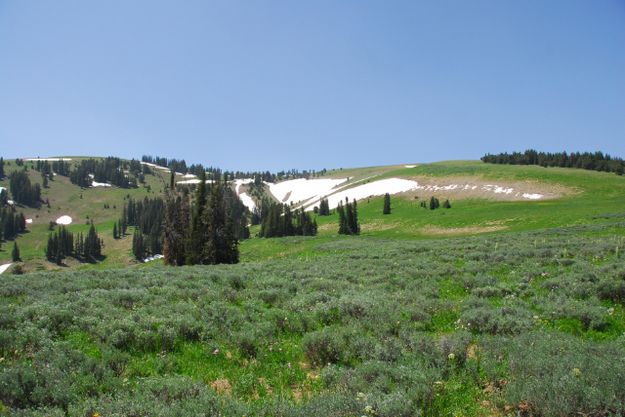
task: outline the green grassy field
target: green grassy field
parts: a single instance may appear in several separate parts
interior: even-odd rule
[[[523,183],[559,192],[559,198],[541,201],[510,201],[436,193],[437,198],[452,198],[452,209],[424,210],[419,203],[430,196],[408,193],[392,197],[392,214],[382,215],[382,197],[359,201],[361,236],[339,236],[336,215],[317,217],[320,232],[316,237],[253,238],[240,242],[241,264],[168,268],[157,262],[139,264],[130,257],[130,239],[112,240],[112,228],[126,197],[141,198],[160,194],[165,179],[159,175],[146,177],[151,190],[104,188],[82,190],[60,176],[44,192],[52,208],[23,209],[34,222],[28,233],[18,238],[28,275],[3,274],[0,279],[0,415],[35,416],[211,416],[387,416],[622,415],[625,411],[625,270],[622,251],[625,244],[625,179],[612,174],[566,169],[494,165],[463,161],[405,166],[331,170],[329,177],[352,177],[350,184],[395,177],[442,183],[458,179],[507,184]],[[105,240],[105,260],[96,264],[69,263],[69,268],[58,268],[42,258],[50,221],[66,213],[75,219],[69,230],[84,232],[92,219]],[[0,264],[10,257],[10,241],[0,252]],[[31,170],[32,181],[40,181],[39,174]]]

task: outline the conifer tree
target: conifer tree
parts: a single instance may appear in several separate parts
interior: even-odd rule
[[[117,226],[117,223],[114,223],[113,230],[113,237],[114,239],[118,239],[119,238]]]
[[[450,209],[451,207],[451,205],[448,199],[447,198],[443,204],[443,207],[447,209]]]
[[[436,197],[432,196],[430,200],[429,207],[432,210],[434,210],[440,207],[440,203],[438,199]]]
[[[0,157],[0,179],[4,178],[5,177],[4,166],[4,161],[2,157]]]
[[[14,241],[14,244],[12,252],[12,260],[13,262],[17,262],[21,261],[20,257],[20,253],[19,248],[17,244],[17,241]]]
[[[342,202],[339,202],[339,204],[337,207],[337,212],[339,216],[339,229],[338,233],[341,234],[350,234],[346,216],[345,209]]]
[[[390,194],[388,193],[387,192],[384,196],[384,203],[383,210],[383,214],[386,215],[391,213],[391,203]]]
[[[200,181],[197,187],[191,216],[190,229],[189,235],[187,240],[186,257],[186,263],[191,265],[195,264],[202,263],[202,252],[204,248],[206,240],[206,229],[203,214],[206,207],[207,198],[206,181],[206,175],[204,171],[200,175]]]

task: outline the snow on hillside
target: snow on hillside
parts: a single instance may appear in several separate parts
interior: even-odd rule
[[[307,179],[301,178],[275,183],[266,183],[269,187],[271,194],[279,201],[287,204],[304,203],[312,199],[317,200],[336,191],[335,187],[347,181],[347,178],[337,179]]]
[[[111,187],[111,184],[106,183],[102,183],[94,181],[92,181],[91,186],[94,187]]]
[[[72,219],[71,217],[67,215],[64,215],[56,219],[56,223],[60,225],[67,225],[71,224],[73,220]]]
[[[340,191],[330,195],[327,197],[329,206],[331,209],[337,207],[340,201],[345,201],[346,196],[351,201],[355,199],[360,200],[373,196],[378,196],[383,195],[386,193],[395,194],[412,190],[419,184],[415,181],[397,178],[389,178],[368,183]],[[313,210],[314,203],[306,208],[306,210]]]
[[[251,211],[249,212],[253,212],[256,206],[255,202],[253,200],[247,193],[244,192],[238,195],[238,196],[243,204]]]
[[[370,197],[383,195],[388,192],[391,195],[409,191],[429,191],[433,192],[444,191],[464,192],[477,191],[484,193],[501,194],[508,195],[519,198],[531,200],[537,200],[542,199],[544,195],[536,193],[522,193],[519,191],[515,192],[514,188],[492,184],[476,185],[478,184],[449,184],[445,185],[425,184],[421,185],[417,181],[397,178],[389,178],[363,184],[350,188],[340,187],[334,190],[334,194],[327,195],[327,197],[330,208],[335,208],[340,201],[344,201],[346,197],[351,201],[355,199],[360,200]],[[305,210],[312,210],[314,206],[318,204],[319,199],[309,200],[305,205]]]
[[[12,264],[13,263],[10,263],[6,264],[0,265],[0,274],[1,274],[7,270]]]

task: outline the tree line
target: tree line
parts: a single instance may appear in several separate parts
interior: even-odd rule
[[[623,175],[625,172],[625,161],[620,158],[612,157],[602,152],[575,152],[569,153],[565,152],[553,153],[540,152],[532,149],[523,152],[488,154],[484,155],[481,160],[486,163],[521,165],[536,165],[546,167],[565,167],[616,173],[618,175]]]

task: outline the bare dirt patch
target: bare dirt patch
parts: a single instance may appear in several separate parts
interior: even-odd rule
[[[425,176],[413,177],[404,177],[416,181],[420,184],[417,189],[402,193],[408,197],[428,198],[433,195],[454,200],[475,198],[508,201],[523,201],[556,199],[565,196],[579,194],[578,190],[556,184],[551,184],[534,181],[510,181],[484,178],[477,176],[423,177]]]
[[[232,393],[232,387],[228,379],[218,379],[210,383],[211,388],[215,390],[217,394],[230,396]]]

